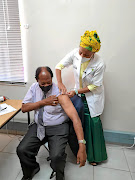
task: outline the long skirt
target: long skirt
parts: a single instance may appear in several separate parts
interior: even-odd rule
[[[84,133],[86,142],[86,146],[87,158],[89,162],[101,162],[107,159],[106,147],[103,133],[102,124],[100,118],[100,116],[94,117],[92,118],[90,115],[89,109],[87,103],[86,98],[84,94],[82,94],[82,100],[84,104]]]

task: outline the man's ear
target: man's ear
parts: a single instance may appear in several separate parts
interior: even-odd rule
[[[38,80],[35,76],[35,78],[38,83]]]

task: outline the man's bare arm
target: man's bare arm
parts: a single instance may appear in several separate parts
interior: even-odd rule
[[[40,103],[38,102],[34,103],[30,103],[22,104],[22,108],[21,109],[23,113],[27,112],[41,108],[40,107]]]
[[[50,105],[55,106],[58,104],[58,99],[54,94],[53,96],[49,96],[49,97],[40,101],[34,103],[30,103],[22,104],[22,108],[21,108],[23,113],[38,109],[46,105]],[[55,101],[55,105],[54,103]]]
[[[80,140],[84,139],[84,136],[82,126],[81,121],[76,110],[71,101],[67,95],[60,95],[59,97],[58,95],[58,100],[64,110],[70,119],[72,120],[73,124],[77,137],[78,140]]]
[[[68,116],[72,121],[73,123],[74,129],[76,133],[77,137],[78,140],[82,140],[84,139],[84,135],[82,127],[81,121],[76,110],[71,101],[67,95],[60,95],[59,97],[58,95],[58,100],[61,105]],[[80,163],[80,167],[85,165],[86,158],[87,156],[86,157],[86,152],[85,145],[81,143],[79,143],[79,150],[77,156],[77,163]]]

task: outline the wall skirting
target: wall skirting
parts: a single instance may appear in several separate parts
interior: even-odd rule
[[[105,141],[109,143],[127,144],[133,144],[135,135],[135,133],[124,132],[118,131],[104,130],[104,133]],[[0,128],[0,133],[4,133],[15,134],[19,135],[22,134],[26,134],[28,128],[28,124],[27,123],[17,122],[9,122],[7,125],[7,129],[5,125],[1,130]]]
[[[133,144],[134,142],[135,133],[131,133],[127,132],[118,131],[104,130],[104,133],[105,141],[110,143],[114,143],[127,144]]]

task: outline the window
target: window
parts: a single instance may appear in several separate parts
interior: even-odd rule
[[[18,5],[18,0],[0,0],[0,82],[17,83],[24,83],[24,69],[22,55],[21,37],[20,28],[19,12]]]

